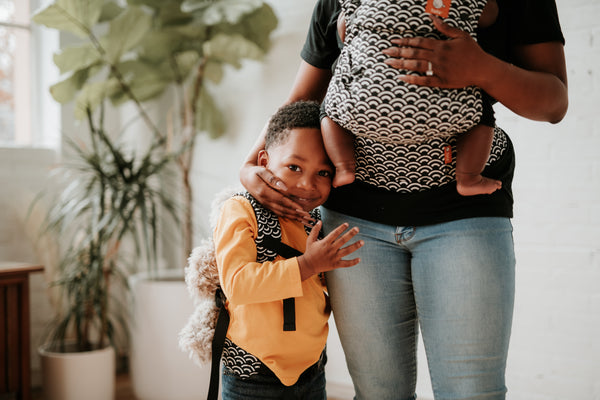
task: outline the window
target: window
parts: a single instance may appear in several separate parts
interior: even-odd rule
[[[40,34],[41,27],[32,26],[30,18],[38,2],[23,0],[0,0],[0,147],[54,147],[58,141],[59,135],[56,123],[48,125],[45,115],[57,120],[57,106],[52,104],[51,98],[47,93],[51,81],[56,81],[57,75],[54,71],[50,49],[57,49],[58,35]],[[49,108],[55,107],[51,114]]]

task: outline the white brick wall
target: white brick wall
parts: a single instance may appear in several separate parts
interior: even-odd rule
[[[565,120],[557,125],[527,121],[497,107],[498,121],[509,132],[517,150],[517,168],[514,185],[516,202],[514,223],[517,258],[517,297],[507,378],[510,400],[600,400],[600,253],[600,62],[600,0],[557,0],[561,20],[567,43],[565,48],[570,85],[570,108]],[[212,142],[200,139],[195,170],[197,194],[197,225],[207,227],[206,213],[212,197],[223,185],[236,183],[239,164],[269,115],[285,98],[295,74],[299,59],[298,55],[305,33],[300,27],[308,21],[314,1],[300,3],[292,0],[271,1],[281,17],[275,44],[266,64],[249,63],[245,69],[232,72],[221,89],[219,101],[235,117],[225,138]],[[15,204],[15,193],[26,192],[44,180],[38,176],[45,169],[37,163],[31,166],[32,156],[9,157],[5,151],[0,154],[0,259],[13,258],[32,259],[31,249],[8,204]],[[419,372],[418,394],[425,398],[431,395],[424,357]],[[44,305],[43,280],[32,285],[33,305]],[[34,338],[48,311],[34,311]],[[337,372],[331,376],[340,382],[348,382],[347,374]],[[338,358],[330,366],[343,372],[343,362]],[[64,120],[65,130],[71,129]]]
[[[555,126],[518,119],[511,120],[509,129],[517,150],[517,171],[515,179],[516,208],[514,221],[517,258],[517,296],[507,377],[509,388],[509,398],[517,400],[600,399],[600,346],[597,341],[600,336],[600,175],[598,151],[600,147],[600,84],[600,25],[597,20],[600,10],[600,3],[596,0],[558,0],[559,12],[566,40],[566,53],[570,93],[570,108],[564,121]]]

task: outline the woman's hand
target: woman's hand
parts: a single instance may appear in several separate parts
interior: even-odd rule
[[[568,108],[568,92],[566,66],[563,45],[559,40],[554,41],[523,45],[516,45],[511,50],[513,54],[513,63],[506,62],[487,53],[465,32],[449,26],[437,17],[432,16],[435,27],[450,39],[438,40],[427,38],[406,38],[391,41],[397,46],[382,51],[391,57],[386,63],[395,68],[423,73],[424,76],[406,75],[399,78],[408,83],[419,85],[446,88],[459,88],[473,85],[479,87],[500,103],[520,116],[533,120],[556,123],[562,120]],[[431,62],[431,76],[425,75]]]
[[[395,39],[391,41],[396,46],[382,51],[390,57],[385,63],[395,68],[419,72],[424,76],[414,75],[404,75],[398,78],[408,83],[426,86],[446,88],[460,88],[473,85],[478,85],[485,76],[484,62],[488,55],[469,34],[457,28],[452,27],[436,16],[431,16],[435,28],[448,37],[448,41],[421,37]],[[427,73],[428,69],[432,71],[428,77]]]
[[[240,170],[240,179],[243,185],[249,193],[253,196],[264,206],[271,210],[278,216],[298,221],[306,225],[312,225],[314,221],[310,214],[302,209],[302,207],[286,196],[287,188],[284,183],[267,169],[261,166],[245,163]]]
[[[391,57],[384,62],[395,68],[418,72],[424,75],[404,75],[398,78],[408,83],[427,86],[446,88],[460,88],[473,85],[479,86],[486,72],[484,66],[485,62],[489,56],[468,33],[453,27],[442,21],[439,17],[431,16],[436,29],[449,38],[448,40],[439,40],[421,37],[396,39],[392,40],[393,44],[397,46],[384,50],[383,53]],[[429,76],[425,74],[428,70],[432,71]]]

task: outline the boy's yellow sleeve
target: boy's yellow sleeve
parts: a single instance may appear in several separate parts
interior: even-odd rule
[[[279,257],[274,261],[261,263],[256,262],[257,254],[255,240],[258,230],[253,208],[246,199],[239,197],[233,197],[224,203],[214,234],[215,251],[222,289],[230,302],[236,304],[248,304],[275,301],[291,297],[299,297],[303,295],[300,273],[297,258],[283,259]]]

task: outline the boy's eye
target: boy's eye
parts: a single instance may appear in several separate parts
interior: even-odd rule
[[[292,171],[299,171],[300,169],[301,168],[297,165],[292,165],[294,164],[288,166],[288,168]]]
[[[323,170],[319,171],[318,175],[324,177],[330,177],[332,176],[332,172],[327,170]]]

